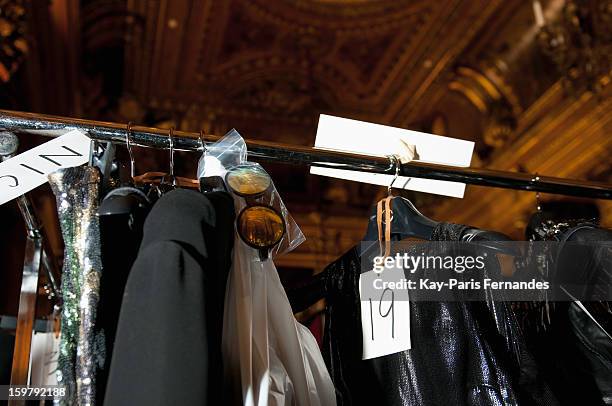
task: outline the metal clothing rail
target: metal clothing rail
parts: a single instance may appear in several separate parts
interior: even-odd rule
[[[612,185],[608,184],[542,176],[523,173],[500,171],[477,168],[465,168],[418,162],[402,164],[398,173],[403,176],[460,182],[468,184],[592,198],[612,199]],[[388,158],[312,148],[278,143],[247,141],[249,157],[260,160],[345,169],[365,172],[390,174],[395,172]],[[34,133],[46,136],[60,136],[68,129],[79,129],[85,131],[93,139],[106,142],[125,144],[127,133],[127,124],[122,124],[20,112],[0,110],[0,128],[16,132]],[[167,130],[133,125],[130,130],[130,143],[144,147],[169,148],[170,142]],[[198,133],[175,130],[173,134],[174,149],[185,151],[202,151],[202,142]],[[218,137],[208,135],[203,137],[204,143],[215,141]]]

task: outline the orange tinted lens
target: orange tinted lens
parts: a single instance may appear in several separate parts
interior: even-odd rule
[[[262,169],[256,166],[248,166],[233,168],[226,176],[226,182],[232,190],[235,193],[241,196],[255,196],[264,193],[270,185],[271,180],[269,175]]]
[[[285,231],[285,225],[281,215],[271,208],[263,206],[251,206],[242,211],[238,217],[237,226],[239,234],[244,241],[252,247],[260,249],[270,248],[277,244],[281,239]]]

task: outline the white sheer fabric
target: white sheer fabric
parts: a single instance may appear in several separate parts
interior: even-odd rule
[[[234,399],[234,403],[250,406],[291,406],[327,406],[336,404],[334,387],[315,339],[307,328],[296,321],[272,260],[260,261],[257,252],[245,244],[236,235],[233,257],[233,261],[226,292],[223,337],[223,352],[227,379],[233,384],[232,393],[242,393],[242,399]]]
[[[226,288],[222,347],[225,379],[225,393],[231,405],[261,406],[336,406],[335,390],[316,341],[308,329],[296,321],[272,259],[261,261],[258,252],[244,243],[235,232],[233,260]],[[247,163],[246,144],[237,131],[233,130],[213,145],[208,145],[198,165],[198,177],[218,177],[224,180],[227,169]],[[287,229],[285,236],[269,257],[291,250],[303,241],[303,234],[286,209],[273,185],[261,202],[276,206],[277,211],[283,215]],[[246,206],[245,199],[234,195],[236,214]],[[276,252],[282,244],[282,252]]]

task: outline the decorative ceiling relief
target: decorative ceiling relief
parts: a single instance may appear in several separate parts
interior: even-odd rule
[[[234,111],[246,119],[256,116],[283,119],[300,116],[301,121],[314,121],[320,112],[364,118],[381,112],[392,99],[389,94],[398,90],[392,84],[401,73],[415,64],[414,55],[421,46],[418,39],[443,22],[436,20],[436,11],[457,1],[453,0],[434,4],[426,1],[316,1],[312,2],[235,0],[224,2],[185,0],[170,2],[136,0],[127,3],[132,20],[145,22],[135,42],[133,35],[125,54],[126,87],[144,106],[153,110],[174,109],[179,116],[195,104],[216,105],[215,111]]]
[[[290,28],[302,28],[306,26],[331,29],[344,34],[367,31],[373,33],[385,32],[394,29],[403,28],[407,20],[416,14],[422,13],[430,6],[430,2],[423,0],[378,0],[374,1],[364,0],[335,1],[307,0],[279,0],[275,1],[259,0],[239,0],[239,4],[256,12],[259,17],[268,19]]]
[[[346,61],[352,65],[358,72],[357,82],[363,82],[367,83],[371,81],[373,73],[379,65],[397,36],[396,34],[388,34],[378,37],[365,38],[356,37],[345,39],[337,52],[341,62]]]
[[[523,0],[88,0],[75,2],[25,2],[36,10],[29,25],[38,46],[26,55],[33,63],[21,64],[29,70],[28,96],[39,101],[32,110],[149,125],[175,125],[179,128],[221,135],[235,126],[247,138],[300,145],[313,145],[319,113],[340,116],[435,133],[476,142],[476,155],[471,165],[496,169],[516,169],[520,163],[528,170],[554,176],[604,179],[609,171],[609,0],[543,0],[546,32],[534,19],[532,3]],[[347,246],[363,235],[362,224],[378,192],[386,188],[368,188],[342,181],[332,183],[306,174],[305,169],[292,166],[275,168],[270,172],[289,191],[286,202],[297,216],[320,213],[328,229],[334,220],[343,216],[330,233],[317,235],[315,221],[300,220],[313,240],[323,236],[329,243],[319,244],[316,252],[300,251],[304,256],[287,256],[289,263],[307,263],[336,253],[337,235]],[[511,234],[514,232],[512,218],[530,210],[534,198],[509,192],[469,188],[465,200],[447,199],[417,193],[409,196],[424,211],[435,219],[476,224]],[[567,98],[560,79],[578,73],[576,97]],[[540,50],[541,45],[563,40],[553,52],[557,62]],[[495,212],[496,199],[507,201],[508,213]],[[0,34],[10,39],[13,26],[0,23]],[[188,159],[180,169],[193,174],[195,164]],[[595,99],[608,110],[593,114]],[[573,160],[572,151],[579,151],[584,160]],[[53,77],[60,85],[39,79]],[[563,34],[554,25],[563,24]],[[20,75],[13,75],[9,87]]]
[[[246,87],[238,91],[228,95],[231,105],[236,103],[242,106],[262,109],[266,111],[283,115],[292,115],[310,113],[316,109],[323,109],[328,105],[318,93],[318,91],[313,91],[312,87],[319,90],[319,87],[310,83],[308,78],[302,78],[292,75],[288,75],[283,77],[273,77],[265,78],[252,82]]]
[[[232,7],[225,28],[225,33],[223,39],[223,47],[219,57],[221,63],[237,58],[242,59],[245,55],[251,55],[273,50],[275,47],[279,32],[274,25],[257,19],[249,15],[247,11],[241,8],[236,7]]]
[[[501,87],[487,75],[493,73],[491,69],[481,71],[477,68],[462,66],[457,69],[455,77],[448,85],[449,90],[457,92],[466,98],[478,111],[482,116],[482,134],[476,146],[476,152],[481,160],[486,160],[493,150],[503,148],[511,139],[513,132],[516,128],[516,114],[520,112],[520,106],[512,103],[512,98],[507,98],[506,94],[513,94],[512,89],[507,86]]]
[[[554,16],[552,21],[546,21],[546,14],[538,0],[534,0],[534,9],[535,17],[539,30],[537,36],[538,44],[543,52],[553,61],[557,69],[564,79],[563,84],[569,93],[576,95],[585,89],[591,91],[600,92],[609,78],[612,67],[612,0],[567,0],[560,11],[559,16]]]
[[[264,88],[267,84],[259,82],[262,76],[269,77],[271,72],[282,77],[297,71],[307,79],[297,87],[321,95],[342,95],[334,98],[329,107],[341,111],[372,111],[383,96],[381,92],[391,72],[407,60],[398,56],[410,52],[410,47],[418,31],[425,28],[427,20],[431,14],[431,6],[418,2],[405,2],[403,7],[396,2],[353,2],[345,4],[318,3],[312,8],[305,8],[304,4],[279,2],[272,7],[269,2],[259,2],[234,0],[228,8],[226,20],[221,24],[213,21],[223,32],[219,46],[219,59],[210,65],[211,80],[202,83],[205,90],[214,87],[217,92],[227,83],[238,83],[238,87]],[[305,99],[302,95],[288,113],[306,109],[296,107],[301,103],[304,107]],[[278,99],[283,85],[274,85],[274,98]],[[295,87],[285,87],[289,92],[283,98],[294,98]],[[315,103],[311,112],[320,111],[323,105]],[[244,104],[259,107],[260,102]],[[330,13],[321,13],[323,9],[329,9]],[[322,92],[316,86],[323,86]],[[240,83],[250,82],[245,86]]]

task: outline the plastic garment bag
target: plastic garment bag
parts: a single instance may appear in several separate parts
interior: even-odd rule
[[[244,140],[236,130],[232,130],[214,144],[206,146],[206,150],[198,165],[198,178],[213,178],[217,177],[225,180],[228,171],[238,168],[244,169],[246,168],[255,169],[265,172],[258,163],[247,161],[247,149]],[[304,241],[305,237],[285,206],[272,181],[271,180],[268,189],[256,198],[254,203],[271,207],[283,217],[286,231],[279,243],[270,250],[270,257],[275,257],[291,251]],[[246,200],[233,194],[237,218],[241,210],[247,206]]]
[[[308,329],[296,321],[272,259],[261,261],[257,250],[246,245],[236,232],[234,246],[233,261],[226,289],[222,346],[227,403],[249,406],[320,406],[336,405],[335,390],[316,341]],[[198,177],[219,176],[224,178],[225,172],[233,166],[246,164],[246,146],[238,133],[234,130],[209,148],[199,164]],[[277,207],[287,225],[287,233],[279,245],[283,248],[281,252],[273,250],[272,256],[289,251],[303,241],[303,235],[287,211],[273,185],[262,201]],[[246,206],[244,198],[233,195],[237,214]]]

